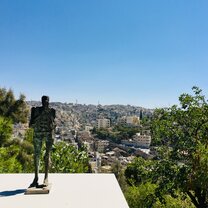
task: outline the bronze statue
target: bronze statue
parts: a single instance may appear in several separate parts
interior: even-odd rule
[[[40,107],[32,107],[31,112],[31,117],[30,121],[29,126],[30,127],[34,129],[33,141],[34,147],[34,157],[35,173],[35,177],[31,185],[30,184],[30,188],[33,187],[39,188],[40,187],[44,187],[48,185],[48,180],[49,164],[50,154],[52,147],[54,139],[53,138],[55,126],[55,121],[54,123],[55,117],[55,111],[53,108],[49,108],[49,97],[47,96],[42,96],[42,106]],[[45,139],[46,145],[46,150],[44,158],[45,162],[45,175],[43,185],[39,185],[38,182],[39,165],[40,155],[42,147],[42,144]]]

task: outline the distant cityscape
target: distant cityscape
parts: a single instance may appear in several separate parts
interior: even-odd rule
[[[122,166],[125,166],[133,160],[137,155],[147,158],[154,157],[154,150],[150,148],[151,140],[151,136],[150,127],[147,122],[143,122],[143,120],[148,121],[151,117],[153,113],[153,109],[148,109],[140,107],[128,105],[88,105],[54,102],[49,105],[56,110],[56,121],[55,142],[64,141],[73,145],[77,148],[84,145],[89,155],[92,172],[96,173],[101,172],[111,172],[113,164],[118,163]],[[102,139],[96,134],[100,131],[106,131],[111,133],[116,126],[120,126],[131,129],[131,128],[139,130],[130,137],[126,137],[118,141],[113,140],[108,136]],[[27,124],[15,124],[14,127],[13,137],[18,137],[20,138],[24,136],[24,132],[29,128]],[[28,104],[29,108],[42,105],[41,103],[36,101],[29,101]]]

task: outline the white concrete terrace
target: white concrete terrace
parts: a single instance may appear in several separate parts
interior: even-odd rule
[[[49,174],[49,182],[53,184],[49,194],[35,195],[24,195],[25,191],[33,179],[34,174],[0,174],[0,208],[129,208],[123,194],[115,177],[113,174]],[[40,174],[40,184],[43,179],[43,174]]]

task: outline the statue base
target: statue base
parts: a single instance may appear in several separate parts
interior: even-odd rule
[[[50,185],[41,188],[40,186],[40,188],[38,187],[39,188],[34,187],[28,188],[25,193],[25,195],[38,194],[49,194],[52,184],[48,184]]]

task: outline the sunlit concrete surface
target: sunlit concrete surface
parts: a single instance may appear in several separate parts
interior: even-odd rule
[[[68,208],[129,208],[123,194],[115,177],[113,174],[49,174],[49,182],[53,184],[49,194],[39,195],[24,195],[25,190],[33,180],[33,174],[0,174],[0,208]],[[43,175],[40,175],[40,183],[43,179]]]

